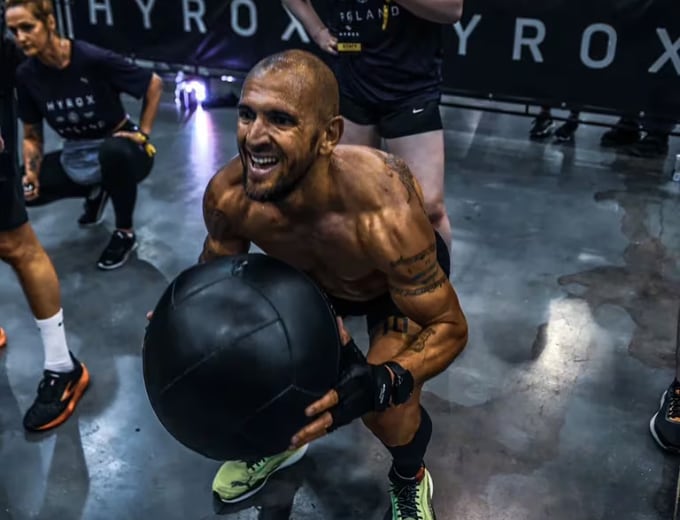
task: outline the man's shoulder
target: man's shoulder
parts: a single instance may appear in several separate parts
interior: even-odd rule
[[[375,203],[378,207],[383,208],[390,212],[396,207],[406,208],[414,203],[418,206],[418,199],[422,200],[422,192],[418,182],[403,159],[381,150],[366,146],[346,145],[338,148],[337,158],[336,162],[341,170],[344,183],[361,204],[368,204]]]
[[[210,180],[206,188],[204,196],[204,207],[209,207],[225,212],[234,209],[234,202],[243,198],[242,177],[242,163],[237,155],[216,172]]]

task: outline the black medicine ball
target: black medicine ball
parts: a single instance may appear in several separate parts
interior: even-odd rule
[[[320,289],[309,277],[283,262],[262,254],[247,254],[222,258],[191,267],[180,274],[164,292],[147,327],[143,350],[143,371],[146,388],[151,405],[162,424],[173,437],[191,450],[217,460],[231,460],[267,456],[287,450],[292,435],[312,420],[304,416],[304,409],[334,386],[339,376],[340,340],[333,311]]]

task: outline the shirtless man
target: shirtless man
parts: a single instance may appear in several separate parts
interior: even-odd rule
[[[391,519],[435,519],[432,507],[432,479],[423,462],[432,429],[431,419],[420,403],[421,385],[446,369],[462,351],[467,341],[467,323],[448,277],[449,259],[445,242],[436,234],[424,208],[422,190],[403,161],[376,149],[361,146],[339,145],[344,126],[338,110],[338,87],[332,71],[312,54],[293,49],[267,58],[256,65],[245,80],[240,101],[237,133],[239,154],[211,179],[204,197],[204,215],[208,233],[200,261],[248,252],[251,242],[266,252],[308,273],[327,292],[339,316],[366,316],[371,342],[366,359],[351,341],[347,346],[356,354],[354,363],[345,369],[336,388],[305,410],[315,421],[292,437],[289,451],[257,461],[226,461],[216,475],[212,488],[224,502],[236,502],[257,493],[271,474],[300,460],[309,442],[360,417],[391,454]],[[344,343],[350,340],[343,328]]]

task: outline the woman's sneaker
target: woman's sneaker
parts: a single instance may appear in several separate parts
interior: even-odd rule
[[[102,253],[97,263],[98,268],[104,270],[112,270],[120,267],[126,263],[130,255],[137,247],[137,243],[135,234],[126,232],[119,230],[115,230],[107,246]]]

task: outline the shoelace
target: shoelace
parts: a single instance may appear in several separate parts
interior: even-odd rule
[[[418,483],[408,485],[400,486],[394,486],[393,484],[392,491],[396,498],[398,511],[400,515],[400,518],[408,519],[423,520],[418,510],[417,499]]]
[[[59,389],[57,385],[59,377],[45,370],[44,376],[38,387],[38,400],[42,402],[50,402],[56,399],[59,394]]]
[[[263,458],[253,461],[246,461],[247,471],[252,472],[259,470],[266,463],[267,459],[263,457]]]
[[[680,420],[680,388],[675,388],[670,394],[670,399],[667,416],[671,419]]]

